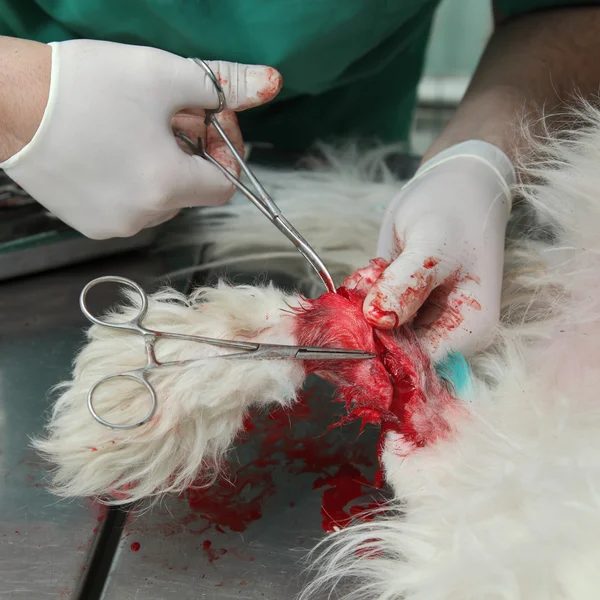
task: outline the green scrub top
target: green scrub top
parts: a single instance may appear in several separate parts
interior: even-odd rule
[[[46,42],[82,38],[104,40],[157,47],[179,55],[265,65],[277,68],[283,74],[284,86],[278,99],[269,105],[240,114],[240,125],[247,141],[271,143],[282,149],[303,150],[318,139],[363,138],[386,142],[407,140],[432,19],[439,0],[0,0],[0,34]],[[544,7],[586,4],[580,0],[498,0],[494,6],[496,17],[504,18]]]

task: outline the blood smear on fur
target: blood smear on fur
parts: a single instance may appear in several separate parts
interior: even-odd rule
[[[381,259],[374,259],[368,267],[359,270],[348,278],[337,294],[327,293],[314,300],[306,300],[302,308],[297,311],[296,336],[298,343],[302,345],[359,349],[375,354],[373,359],[354,361],[311,362],[307,366],[314,372],[338,387],[340,397],[346,404],[349,415],[338,423],[343,424],[356,419],[380,426],[383,435],[391,430],[402,435],[408,444],[419,448],[449,434],[449,429],[443,413],[445,409],[454,405],[456,401],[444,388],[435,373],[431,362],[420,346],[413,331],[407,325],[392,331],[373,330],[364,317],[363,304],[372,282],[376,281],[388,264]],[[436,405],[428,404],[428,398],[435,399]]]
[[[192,511],[179,524],[195,534],[205,534],[209,529],[242,532],[264,516],[270,501],[278,491],[277,481],[283,474],[295,476],[307,473],[318,475],[313,488],[322,490],[322,526],[328,532],[344,527],[354,518],[363,518],[367,510],[378,505],[361,506],[359,502],[370,496],[375,487],[370,479],[377,465],[376,452],[368,453],[363,445],[349,443],[334,432],[321,430],[329,423],[335,423],[329,399],[308,392],[309,405],[303,398],[290,410],[278,409],[269,414],[249,415],[244,424],[245,434],[237,454],[243,458],[247,451],[251,458],[239,465],[231,465],[228,472],[208,489],[188,489],[183,495]],[[446,404],[454,399],[441,387],[430,363],[409,328],[388,332],[375,331],[364,318],[362,306],[367,291],[388,263],[375,259],[367,269],[358,270],[336,294],[327,293],[314,300],[306,300],[296,316],[296,336],[300,344],[360,349],[376,354],[376,358],[368,360],[305,363],[310,370],[333,383],[338,391],[338,399],[346,404],[348,414],[337,418],[337,425],[355,420],[378,425],[382,434],[391,429],[401,434],[414,446],[424,445],[447,433],[446,422],[435,406],[427,406],[427,395],[421,387],[422,380],[433,386],[434,396]]]

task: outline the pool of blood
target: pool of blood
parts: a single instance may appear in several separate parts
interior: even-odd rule
[[[321,496],[321,522],[324,530],[333,531],[344,526],[354,517],[362,517],[368,509],[376,505],[373,496],[381,496],[372,482],[377,468],[376,445],[377,435],[355,444],[359,429],[351,426],[342,432],[327,429],[327,424],[338,421],[342,417],[331,401],[330,392],[324,392],[322,383],[307,388],[295,406],[289,409],[279,408],[268,413],[256,411],[247,415],[243,432],[238,439],[236,455],[241,460],[230,462],[224,475],[208,488],[189,488],[181,496],[191,510],[185,515],[162,526],[164,535],[173,535],[185,528],[189,533],[203,536],[245,531],[255,522],[263,518],[265,509],[276,495],[282,491],[281,481],[302,474],[314,475],[312,486]],[[222,557],[212,545],[204,548],[211,562]],[[286,502],[286,510],[295,510],[299,500],[295,496],[295,502]],[[302,495],[309,496],[310,486]]]
[[[319,392],[320,386],[309,389],[291,409],[279,408],[268,413],[256,411],[248,415],[238,442],[239,454],[246,448],[248,458],[229,465],[226,477],[221,477],[209,488],[191,487],[180,496],[190,509],[186,514],[161,525],[164,535],[177,534],[184,529],[193,534],[212,537],[229,532],[243,532],[262,517],[269,502],[280,491],[280,478],[310,473],[314,475],[312,487],[321,493],[321,522],[324,530],[331,531],[344,527],[354,518],[367,519],[370,509],[380,506],[373,496],[382,485],[382,476],[376,474],[377,466],[376,440],[384,440],[385,432],[391,430],[399,433],[415,447],[422,446],[448,433],[449,428],[443,414],[455,401],[439,381],[409,326],[388,332],[375,330],[365,320],[362,309],[364,297],[387,263],[378,259],[348,278],[337,294],[327,293],[314,300],[304,300],[296,315],[296,340],[303,345],[340,347],[360,349],[377,354],[373,360],[306,362],[307,375],[313,373],[333,383],[337,390],[337,400],[345,404],[346,409],[341,415],[332,408],[329,395]],[[369,423],[379,426],[380,435],[375,435],[372,442],[354,443],[361,429]],[[210,563],[219,559],[223,553],[205,540],[202,545]],[[345,427],[342,435],[336,427],[356,420],[360,421],[360,428]],[[286,510],[295,510],[291,502],[286,502]]]
[[[313,489],[325,488],[322,494],[321,514],[322,518],[322,527],[325,531],[332,532],[340,529],[346,526],[354,519],[368,520],[372,518],[373,510],[383,506],[381,502],[375,500],[367,504],[353,504],[356,499],[363,498],[369,493],[369,489],[377,487],[363,475],[359,469],[349,463],[343,463],[334,474],[318,478],[313,485]]]

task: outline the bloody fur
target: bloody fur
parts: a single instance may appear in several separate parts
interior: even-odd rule
[[[363,303],[370,287],[382,273],[388,263],[382,259],[373,259],[369,266],[357,271],[346,279],[336,294],[326,293],[313,300],[304,300],[296,311],[296,324],[295,335],[300,345],[340,347],[365,350],[376,355],[373,359],[357,361],[311,362],[306,364],[308,374],[315,373],[338,387],[340,400],[345,402],[349,414],[336,425],[356,419],[382,427],[382,440],[385,433],[391,431],[401,434],[408,447],[421,447],[448,435],[451,429],[445,417],[446,410],[459,410],[458,403],[440,381],[429,358],[422,349],[410,325],[388,331],[374,329],[366,320],[363,311]]]

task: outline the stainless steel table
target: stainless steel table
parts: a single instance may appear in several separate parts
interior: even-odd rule
[[[331,389],[315,380],[309,383],[302,402],[293,410],[254,415],[232,453],[229,476],[205,492],[191,490],[180,498],[171,497],[149,512],[103,511],[91,501],[69,502],[56,500],[44,487],[45,468],[28,446],[30,436],[39,433],[49,404],[48,389],[67,376],[74,352],[81,343],[85,321],[78,308],[78,295],[84,283],[96,276],[108,273],[130,277],[144,285],[167,270],[165,258],[151,253],[138,253],[0,284],[0,599],[77,598],[114,600],[224,598],[291,599],[303,583],[303,558],[324,533],[372,501],[376,430],[361,433],[353,426],[326,431],[343,411],[343,405],[331,402]],[[98,301],[107,307],[112,299],[104,298]]]

